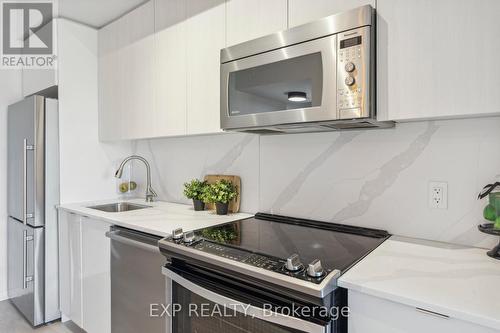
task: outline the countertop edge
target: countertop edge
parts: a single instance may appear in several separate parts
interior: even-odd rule
[[[462,310],[458,307],[454,306],[444,306],[416,298],[412,297],[407,297],[402,293],[394,293],[383,289],[385,288],[368,287],[363,282],[349,281],[349,271],[344,275],[338,278],[338,286],[350,290],[385,300],[416,308],[419,308],[439,313],[449,316],[451,318],[479,325],[488,328],[498,330],[500,331],[500,317],[496,318],[491,316],[484,316],[477,312],[475,313]],[[375,250],[357,263],[352,269],[359,265],[363,265],[363,261],[370,258],[371,255],[377,255]],[[393,239],[396,241],[401,241],[398,239]]]
[[[126,228],[137,231],[146,233],[157,236],[166,237],[170,236],[170,234],[156,230],[143,227],[126,223],[125,222],[107,218],[101,216],[88,214],[89,213],[73,208],[63,207],[59,207],[60,210],[62,210],[80,215],[84,217],[90,218],[104,222],[109,224],[118,226]]]
[[[62,204],[57,206],[56,209],[80,215],[85,217],[90,218],[114,225],[158,236],[167,237],[171,235],[170,233],[134,224],[132,224],[105,216],[99,213],[93,214],[89,211],[88,205],[95,205],[112,202],[128,202],[137,203],[136,199],[119,199],[115,200],[106,200],[87,202]],[[222,224],[245,219],[253,217],[253,214],[239,212],[234,214],[234,219],[228,221],[224,221],[218,224]],[[190,205],[168,202],[159,202],[166,204],[171,204],[188,207]],[[223,216],[224,217],[231,217],[232,214]]]

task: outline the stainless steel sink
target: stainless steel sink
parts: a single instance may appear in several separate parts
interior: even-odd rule
[[[124,202],[119,202],[121,203],[115,203],[88,207],[88,208],[93,209],[94,209],[106,212],[123,212],[142,209],[149,208],[152,206],[141,205]]]

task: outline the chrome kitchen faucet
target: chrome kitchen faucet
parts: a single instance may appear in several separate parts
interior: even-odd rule
[[[153,190],[151,183],[151,172],[150,165],[146,159],[140,156],[136,155],[132,155],[124,159],[121,163],[115,174],[116,179],[117,178],[121,178],[122,177],[123,169],[126,163],[132,160],[139,160],[141,161],[145,164],[147,173],[147,182],[145,198],[146,202],[153,202],[155,197],[157,197],[157,193]]]

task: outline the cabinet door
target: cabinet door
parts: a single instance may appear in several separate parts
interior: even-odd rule
[[[181,135],[186,135],[186,33],[186,0],[155,0],[155,60],[156,68],[155,72],[156,76],[155,89],[155,124],[157,133],[162,136]]]
[[[196,134],[220,132],[220,50],[225,47],[225,0],[187,0],[187,101],[187,134]]]
[[[60,305],[63,318],[68,318],[80,327],[83,327],[82,322],[83,315],[82,312],[82,271],[81,266],[82,262],[81,255],[81,225],[80,216],[64,211],[59,211],[59,272],[60,294]]]
[[[449,318],[431,313],[420,311],[412,307],[349,290],[348,298],[350,313],[348,323],[348,329],[349,333],[419,333],[423,332],[430,333],[441,333],[445,332],[464,333],[493,333],[498,331],[454,318]]]
[[[452,0],[412,0],[408,1],[390,0],[378,0],[377,7],[378,16],[377,23],[377,92],[378,112],[385,118],[395,120],[403,120],[474,116],[500,113],[500,63],[497,58],[500,51],[499,35],[500,23],[497,16],[500,11],[500,1],[494,0],[475,1],[471,0],[456,1]]]
[[[287,29],[287,0],[232,0],[227,2],[226,8],[227,12],[226,16],[227,20],[226,25],[227,46],[234,45],[279,31]]]
[[[98,35],[98,48],[99,52],[98,67],[98,93],[99,107],[98,111],[99,119],[99,139],[103,141],[115,140],[120,139],[125,137],[125,133],[122,133],[122,128],[125,128],[125,120],[122,113],[123,100],[121,98],[122,81],[123,79],[120,70],[120,44],[121,28],[123,24],[119,20],[100,29]]]
[[[375,7],[376,3],[375,0],[289,0],[289,27],[293,27],[319,19],[330,15],[342,12],[361,6],[369,4]]]
[[[132,139],[155,137],[154,100],[154,2],[149,1],[118,20],[105,27],[100,31],[99,42],[100,49],[99,70],[99,120],[100,140]]]
[[[126,41],[126,46],[122,49],[120,57],[120,70],[124,76],[122,89],[123,107],[123,115],[125,119],[125,123],[122,128],[122,132],[125,138],[131,139],[146,138],[156,136],[155,129],[154,104],[154,82],[155,78],[154,59],[154,1],[150,1],[126,15],[123,19],[125,27],[122,33],[129,37]]]
[[[58,260],[59,266],[59,284],[60,310],[62,314],[62,318],[63,322],[67,317],[68,319],[71,312],[70,289],[70,254],[69,231],[69,214],[59,209],[58,216],[58,236],[59,256]]]
[[[111,225],[104,222],[82,217],[82,297],[83,319],[83,329],[89,333],[107,333],[111,332],[111,297],[110,274],[110,240],[105,235]]]

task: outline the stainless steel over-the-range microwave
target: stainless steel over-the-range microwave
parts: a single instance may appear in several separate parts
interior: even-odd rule
[[[375,100],[375,10],[368,5],[342,13],[330,16],[317,21],[240,44],[221,50],[221,128],[225,130],[252,132],[256,133],[303,132],[325,131],[340,129],[383,127],[393,127],[393,122],[380,122],[376,121]]]

